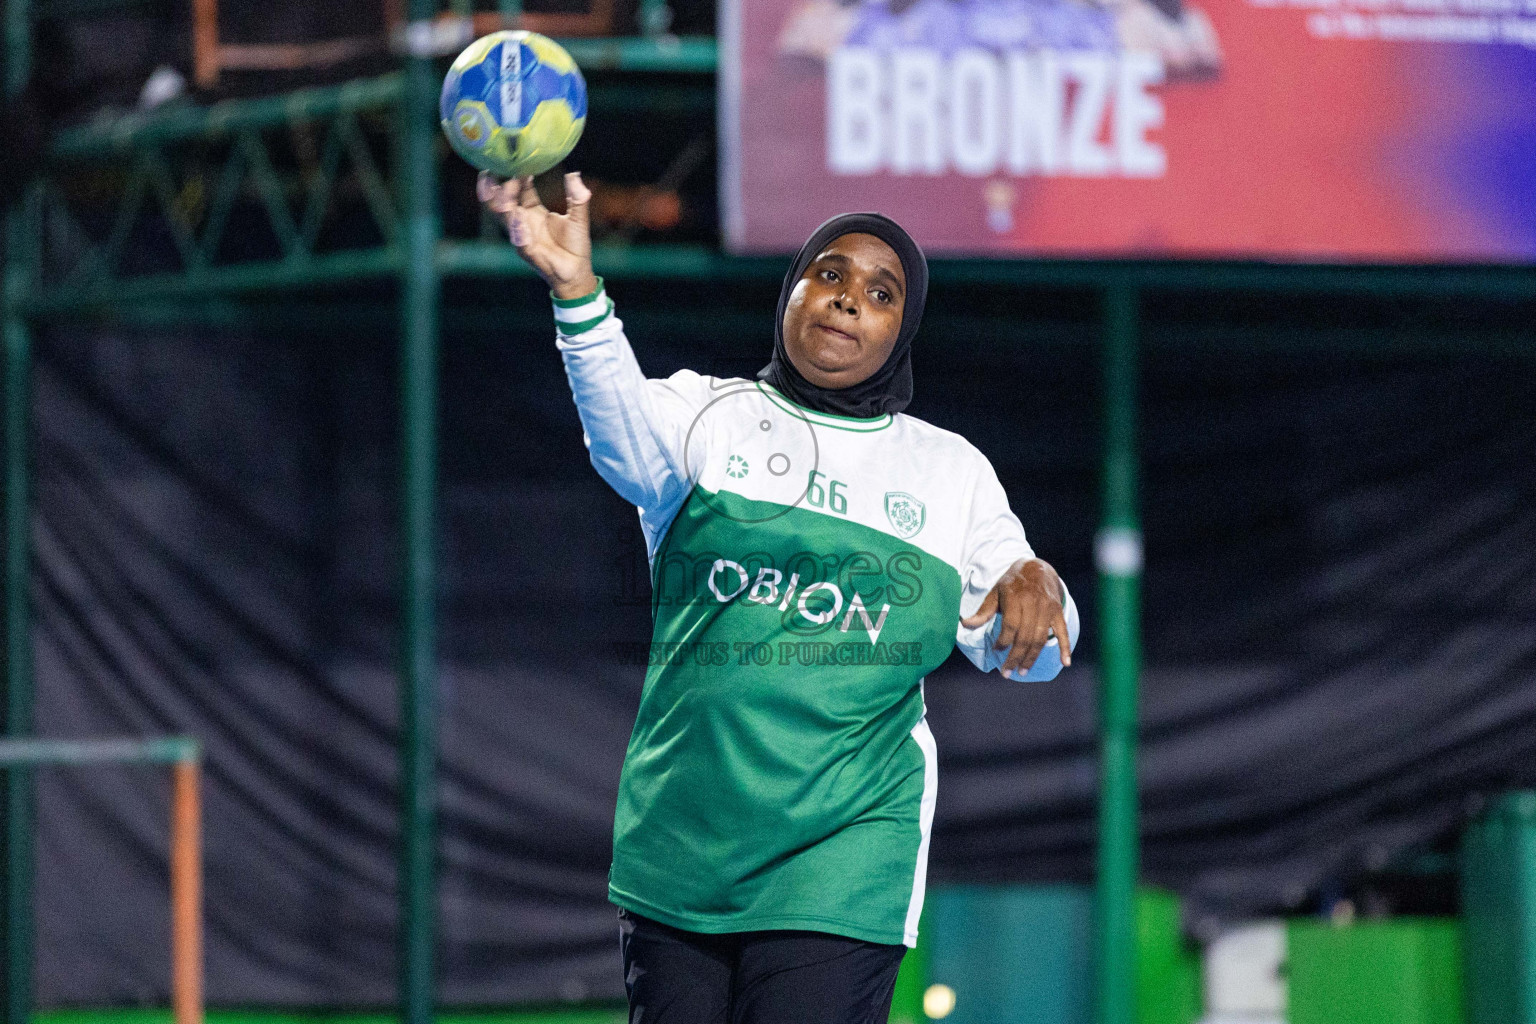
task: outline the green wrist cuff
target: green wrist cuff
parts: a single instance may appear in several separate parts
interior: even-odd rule
[[[605,294],[602,279],[598,278],[598,288],[588,295],[577,299],[566,300],[552,297],[557,328],[561,336],[570,337],[584,333],[604,322],[612,313],[613,303]]]
[[[571,299],[562,299],[554,295],[552,290],[550,294],[553,303],[556,308],[576,308],[593,301],[604,291],[604,282],[601,276],[596,277],[597,286],[594,291],[584,296]]]

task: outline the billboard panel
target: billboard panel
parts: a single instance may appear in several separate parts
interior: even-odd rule
[[[1203,257],[1298,260],[1522,262],[1536,255],[1536,0],[726,0],[721,9],[722,198],[728,246],[739,252],[793,250],[826,215],[875,208],[900,220],[926,246],[940,253],[1069,257]]]

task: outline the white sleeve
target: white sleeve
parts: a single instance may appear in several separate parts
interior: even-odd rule
[[[1009,507],[1006,495],[989,461],[978,452],[968,523],[962,549],[960,617],[965,618],[977,611],[986,595],[1014,562],[1035,557],[1021,524]],[[957,628],[957,646],[975,666],[986,672],[1000,669],[1011,648],[996,650],[992,647],[1002,624],[1001,611],[989,623],[969,629],[962,623]],[[1026,674],[1009,674],[1007,678],[1026,681],[1052,680],[1062,668],[1058,641],[1052,636]],[[1063,580],[1064,608],[1071,644],[1075,650],[1081,626],[1075,604]]]
[[[594,467],[616,492],[639,509],[650,554],[685,500],[705,456],[706,431],[689,432],[700,410],[709,403],[710,389],[705,377],[684,369],[665,379],[646,379],[600,282],[595,293],[578,300],[555,300],[557,343],[583,427],[583,439]]]

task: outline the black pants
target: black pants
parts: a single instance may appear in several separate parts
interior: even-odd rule
[[[906,946],[878,944],[814,931],[758,931],[711,935],[677,929],[620,909],[620,942],[632,1024],[887,1024],[896,976]]]

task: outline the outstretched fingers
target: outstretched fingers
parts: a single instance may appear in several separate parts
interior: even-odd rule
[[[567,215],[573,225],[584,231],[589,230],[589,205],[593,194],[582,180],[579,172],[571,172],[564,175]]]
[[[519,184],[519,195],[518,200],[521,207],[528,209],[542,208],[543,204],[534,185],[534,177],[530,175],[517,179]]]
[[[496,187],[497,191],[488,205],[491,210],[504,218],[510,243],[526,256],[525,250],[533,241],[533,230],[528,218],[535,210],[542,210],[530,178],[511,179]],[[532,203],[526,199],[531,192]]]
[[[994,650],[1013,650],[1023,634],[1023,602],[1016,592],[1005,589],[1004,595],[1000,600],[1000,609],[1002,613],[1002,621],[994,642]]]
[[[514,206],[511,210],[507,211],[505,215],[509,242],[522,253],[532,243],[532,232],[523,213],[522,208]]]
[[[1063,666],[1071,666],[1071,645],[1069,628],[1066,620],[1064,607],[1057,610],[1053,631],[1057,639],[1060,650],[1060,655]]]
[[[476,184],[477,197],[480,202],[488,204],[497,198],[502,189],[501,185],[490,172],[482,170],[478,174]]]
[[[517,190],[509,183],[500,183],[488,172],[482,171],[477,179],[477,196],[493,213],[504,215],[517,207]]]
[[[542,202],[530,175],[499,182],[493,174],[483,173],[477,177],[476,192],[486,209],[503,219],[509,241],[522,258],[547,282],[557,297],[566,298],[594,292],[599,285],[592,272],[586,208],[592,196],[578,175],[568,175],[566,181],[568,213],[560,215],[552,214]]]
[[[1003,674],[1011,674],[1025,672],[1032,668],[1049,637],[1048,631],[1043,627],[1038,627],[1026,637],[1019,638],[1013,645],[1002,667]]]
[[[1041,627],[1036,630],[1015,629],[1000,671],[1006,676],[1019,672],[1027,672],[1032,665],[1036,654],[1045,637],[1045,629]]]
[[[521,192],[521,183],[516,181],[498,182],[490,172],[482,171],[477,177],[476,190],[478,199],[493,213],[503,218],[507,227],[509,238],[514,246],[520,248],[528,244],[530,232],[520,216],[521,207],[519,203]]]
[[[1036,602],[1012,605],[1005,610],[1005,626],[1001,633],[1006,634],[1010,650],[1001,669],[1005,675],[1030,670],[1054,636],[1057,642],[1063,667],[1071,665],[1071,640],[1065,612],[1060,603],[1045,597]]]

